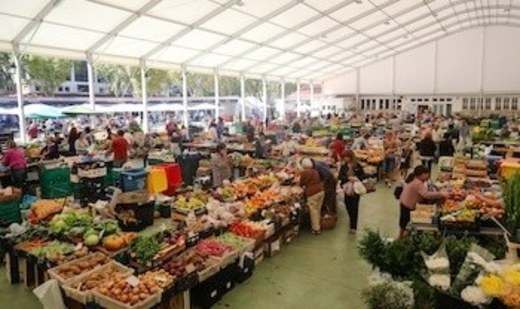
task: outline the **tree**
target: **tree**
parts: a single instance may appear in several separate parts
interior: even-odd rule
[[[60,85],[65,82],[71,71],[72,64],[71,60],[67,60],[55,58],[50,58],[35,56],[31,56],[27,58],[25,66],[30,79],[37,82],[43,94],[50,96],[54,96],[55,92]]]
[[[163,94],[167,89],[169,85],[168,81],[169,77],[168,71],[156,69],[148,69],[146,72],[147,88],[147,92],[148,96],[157,96]],[[135,67],[130,70],[131,73],[130,80],[132,84],[132,93],[134,97],[138,97],[142,95],[141,88],[142,90],[141,75],[140,68],[135,68]]]
[[[11,72],[12,61],[11,56],[9,53],[0,52],[0,94],[7,94],[14,91],[16,86],[13,80],[13,76]]]
[[[131,77],[132,73],[130,67],[126,67],[121,65],[101,64],[96,65],[96,73],[102,80],[106,82],[110,91],[111,95],[118,97],[122,97],[128,94],[131,88]]]

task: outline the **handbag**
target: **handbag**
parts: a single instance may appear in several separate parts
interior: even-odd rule
[[[362,182],[358,180],[356,180],[353,185],[353,189],[354,193],[360,196],[361,196],[367,193],[367,189],[366,188]]]

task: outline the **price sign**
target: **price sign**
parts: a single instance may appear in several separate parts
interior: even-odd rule
[[[133,287],[136,287],[140,282],[138,278],[134,276],[131,276],[127,278],[126,281],[129,284]]]

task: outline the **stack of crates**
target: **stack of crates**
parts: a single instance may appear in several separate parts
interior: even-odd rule
[[[137,168],[135,169],[125,170],[121,172],[120,179],[120,186],[123,192],[135,191],[140,190],[147,190],[147,171],[143,168]]]
[[[21,191],[15,191],[13,195],[9,197],[0,200],[0,226],[6,227],[13,223],[21,223],[22,219],[20,207],[21,201]]]
[[[66,197],[72,194],[72,186],[70,176],[71,172],[68,167],[57,167],[59,168],[47,169],[40,170],[39,177],[41,190],[41,194],[42,198],[46,199],[50,199],[61,198]]]

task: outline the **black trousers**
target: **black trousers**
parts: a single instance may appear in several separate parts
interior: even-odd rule
[[[345,195],[345,203],[347,211],[349,216],[350,224],[350,229],[355,230],[357,229],[358,217],[359,208],[360,196],[358,195],[348,196],[350,195]]]

